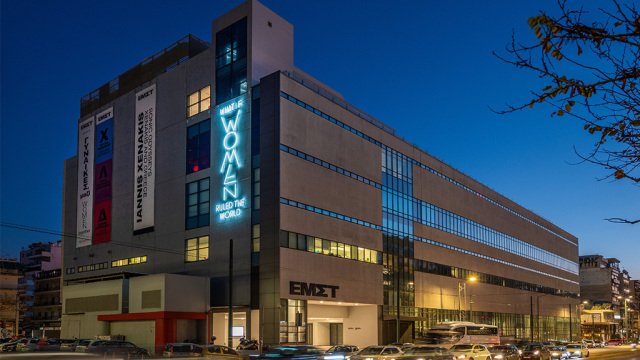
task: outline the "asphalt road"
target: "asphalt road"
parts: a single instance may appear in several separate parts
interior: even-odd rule
[[[590,349],[590,355],[589,360],[606,360],[613,359],[636,360],[640,360],[640,349],[633,349],[627,345],[621,346],[609,346],[605,348],[594,349]]]

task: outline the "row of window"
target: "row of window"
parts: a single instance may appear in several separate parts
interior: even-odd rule
[[[428,226],[521,256],[576,274],[578,273],[578,264],[546,250],[540,248],[471,220],[408,195],[400,193],[393,189],[405,189],[411,185],[392,176],[383,176],[383,181],[395,183],[395,185],[380,184],[313,156],[281,144],[280,150],[333,171],[377,188],[383,190],[383,209],[396,216],[389,217],[383,215],[383,228],[387,228],[393,233],[412,233],[412,221],[418,222]]]
[[[574,284],[579,284],[578,282],[562,277],[551,274],[538,270],[523,266],[501,259],[496,258],[482,254],[435,241],[409,234],[410,240],[417,241],[444,248],[450,250],[481,258],[513,267],[529,271],[561,280]],[[286,205],[309,211],[326,216],[356,224],[377,230],[383,230],[382,226],[374,224],[330,211],[296,201],[284,198],[280,198],[280,203]]]
[[[338,242],[302,234],[281,230],[280,233],[280,246],[287,248],[300,250],[314,253],[332,256],[364,262],[378,264],[382,264],[382,253],[378,251],[357,246]]]
[[[471,193],[530,223],[539,227],[569,243],[577,247],[577,243],[550,229],[543,225],[488,197],[451,178],[416,160],[401,153],[397,152],[401,157],[405,158],[412,164],[426,170],[435,175]],[[308,104],[286,93],[281,91],[281,97],[305,109],[342,128],[384,149],[390,148],[388,146],[352,127],[338,120]]]
[[[562,290],[522,281],[484,273],[480,273],[466,269],[422,260],[414,259],[413,264],[413,268],[415,271],[461,279],[467,279],[474,275],[478,282],[533,292],[577,298],[578,294]]]
[[[127,258],[123,259],[115,260],[111,262],[111,266],[112,268],[139,264],[148,262],[147,261],[147,256],[138,256],[136,257]]]
[[[91,271],[101,270],[109,268],[108,267],[108,262],[104,262],[102,263],[86,265],[82,265],[77,267],[77,272],[79,273]]]

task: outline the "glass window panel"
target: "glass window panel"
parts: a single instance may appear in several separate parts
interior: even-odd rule
[[[328,240],[324,240],[323,238],[322,243],[322,253],[325,255],[329,255],[330,253],[330,241]]]
[[[316,237],[314,243],[315,241],[315,253],[322,253],[322,239]]]
[[[198,215],[198,207],[197,205],[193,205],[188,207],[188,217],[193,217]]]
[[[197,193],[195,194],[189,195],[187,201],[189,205],[193,205],[198,203],[197,198],[198,198],[198,194]]]
[[[300,250],[305,250],[306,248],[306,236],[301,234],[298,234],[297,239],[297,246],[296,248]]]
[[[338,247],[337,252],[338,257],[344,258],[345,256],[345,245],[342,243],[338,243]]]
[[[297,237],[295,233],[289,232],[288,235],[288,247],[290,248],[294,248],[295,250],[297,243]]]
[[[306,250],[310,252],[314,252],[314,238],[310,236],[306,236],[306,240],[307,244]]]
[[[198,92],[195,92],[190,95],[189,94],[188,101],[188,105],[191,107],[193,105],[198,103],[199,101],[199,96]]]
[[[331,241],[330,244],[330,255],[337,256],[338,254],[338,247],[337,242],[333,241]]]
[[[188,194],[192,194],[197,192],[198,186],[199,185],[195,182],[194,182],[187,184],[188,190]]]
[[[203,88],[200,93],[200,97],[201,99],[205,99],[210,98],[210,86],[207,86]]]
[[[365,249],[361,247],[358,247],[358,260],[360,261],[364,261],[365,257]]]
[[[188,109],[188,114],[187,112],[188,117],[190,117],[196,115],[198,112],[198,108],[199,108],[198,104],[194,104],[196,105],[189,106]]]
[[[210,107],[210,99],[206,99],[202,101],[200,105],[200,111],[204,111],[209,109]]]
[[[345,245],[344,253],[344,257],[348,259],[350,259],[352,258],[351,251],[351,246],[349,245]]]
[[[208,203],[203,203],[199,204],[199,214],[201,215],[205,215],[209,213],[209,203],[207,202]]]

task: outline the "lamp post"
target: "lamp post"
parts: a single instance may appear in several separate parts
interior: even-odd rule
[[[467,292],[466,287],[467,281],[472,282],[477,281],[477,277],[472,276],[464,281],[458,281],[458,303],[459,317],[459,321],[467,321],[466,315],[467,309]],[[462,309],[461,304],[462,300],[462,296],[464,296],[464,310]]]

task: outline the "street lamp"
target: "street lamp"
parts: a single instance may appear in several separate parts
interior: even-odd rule
[[[478,280],[476,276],[471,276],[464,281],[459,281],[458,284],[458,300],[459,320],[462,321],[466,321],[467,303],[467,292],[466,287],[467,281],[472,282],[474,282]],[[464,293],[464,313],[461,307],[462,293],[463,295]]]

